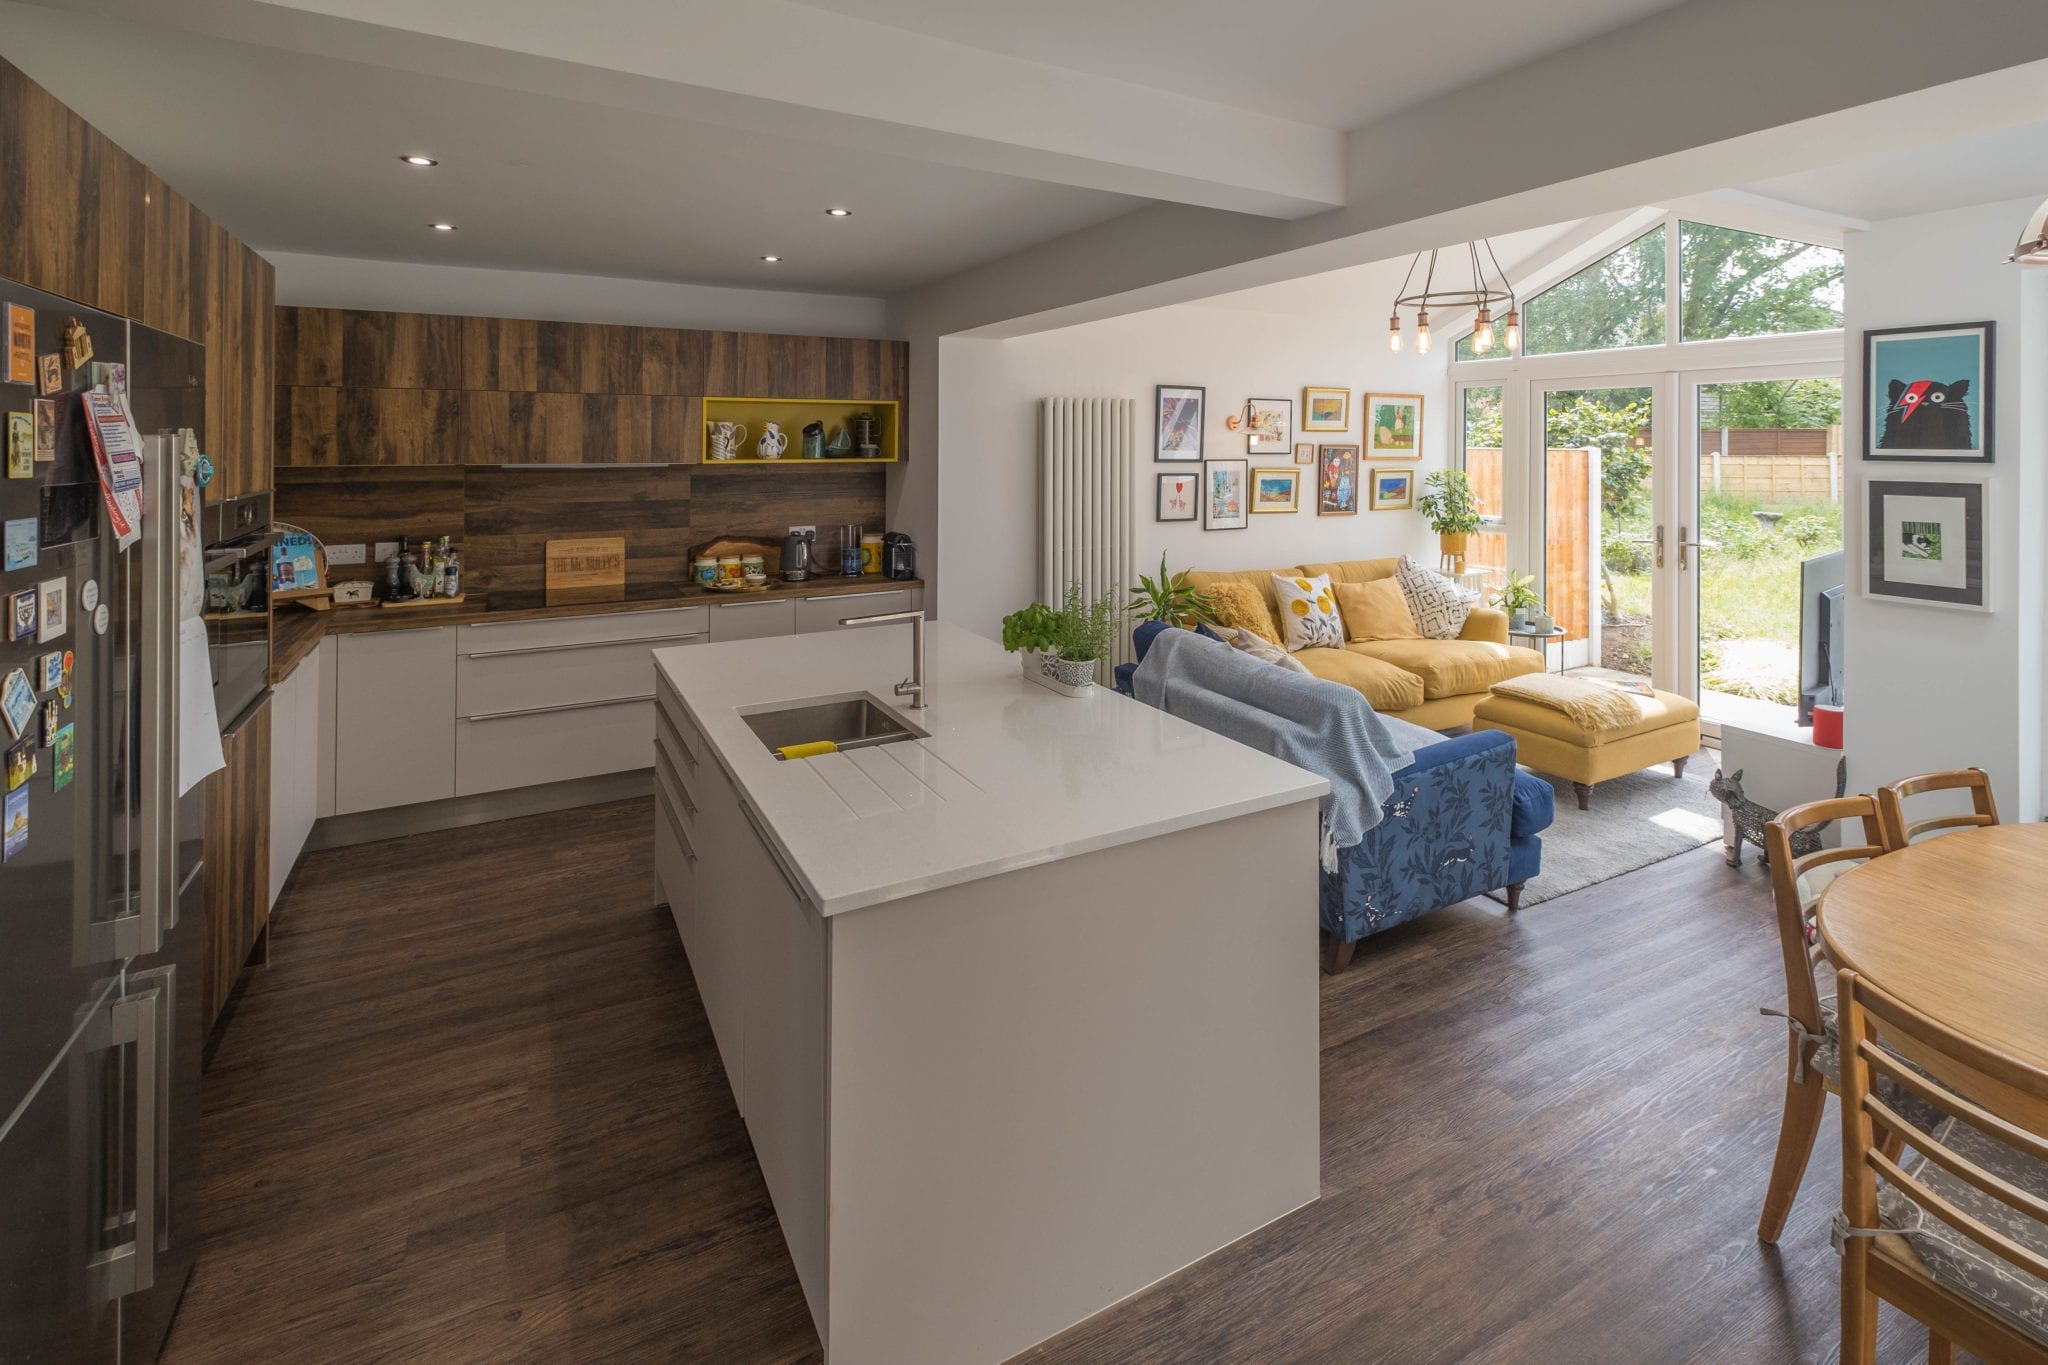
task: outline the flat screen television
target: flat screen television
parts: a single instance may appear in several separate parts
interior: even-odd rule
[[[1811,725],[1814,702],[1841,705],[1843,691],[1845,627],[1844,553],[1836,551],[1806,559],[1801,566],[1801,686],[1796,719],[1801,726]]]

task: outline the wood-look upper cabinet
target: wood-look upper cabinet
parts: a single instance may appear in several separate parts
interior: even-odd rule
[[[222,736],[224,767],[208,778],[203,796],[206,922],[203,985],[206,1026],[210,1031],[267,921],[271,902],[269,882],[272,701],[268,696],[240,718]]]
[[[701,402],[707,396],[900,400],[907,396],[907,347],[902,342],[423,314],[288,308],[277,310],[274,420],[277,463],[295,466],[332,465],[690,463],[701,458]]]

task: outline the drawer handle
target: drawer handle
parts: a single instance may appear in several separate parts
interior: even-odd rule
[[[522,620],[475,621],[464,623],[463,630],[486,630],[533,624],[533,617]],[[586,619],[637,614],[630,613],[594,611],[589,613],[569,614],[553,619],[566,620]],[[656,608],[645,615],[658,615],[668,611],[684,611],[693,609],[690,604],[679,602],[673,607]],[[648,466],[635,465],[631,468],[644,468]],[[571,466],[564,465],[556,467],[567,468]]]
[[[750,804],[744,800],[738,802],[741,811],[759,839],[769,859],[799,902],[809,904],[809,898],[802,889],[767,834]]]
[[[694,752],[684,738],[679,727],[675,725],[664,708],[657,707],[658,723],[673,736],[677,745],[681,749],[685,762],[694,770],[698,765],[698,760]]]
[[[606,646],[679,642],[704,638],[708,631],[698,631],[682,634],[640,637],[628,637],[623,639],[553,644],[469,652],[465,657],[475,659],[601,648]]]
[[[679,774],[675,772],[666,755],[657,749],[656,756],[657,765],[665,779],[673,782],[675,799],[685,814],[694,819],[698,814],[698,810]]]
[[[835,601],[847,599],[888,595],[907,592],[907,589],[876,589],[866,591],[825,594],[806,597],[805,602]]]
[[[681,851],[689,865],[694,868],[698,860],[693,847],[682,826],[677,820],[673,811],[663,807],[672,831],[678,839]]]
[[[535,707],[499,711],[464,717],[465,721],[471,723],[493,720],[594,708],[619,706],[654,701],[654,694],[649,694],[620,698],[566,703]]]

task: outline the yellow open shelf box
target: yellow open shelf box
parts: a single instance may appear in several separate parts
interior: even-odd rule
[[[900,457],[900,404],[894,400],[806,399],[707,397],[703,401],[704,417],[700,458],[706,467],[839,466],[896,463]],[[827,443],[857,414],[870,413],[876,418],[878,456],[866,459],[854,454],[811,461],[802,457],[802,430],[812,421],[822,422]],[[730,460],[714,460],[711,455],[711,432],[714,422],[731,421],[747,428],[742,457]],[[789,441],[781,458],[764,460],[754,454],[767,422],[775,422]]]

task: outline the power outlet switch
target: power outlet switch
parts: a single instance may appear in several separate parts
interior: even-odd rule
[[[399,553],[399,542],[375,542],[375,555],[379,562],[387,561],[392,555]]]
[[[360,565],[366,563],[366,546],[360,542],[350,544],[330,544],[325,547],[327,560],[330,565]]]

